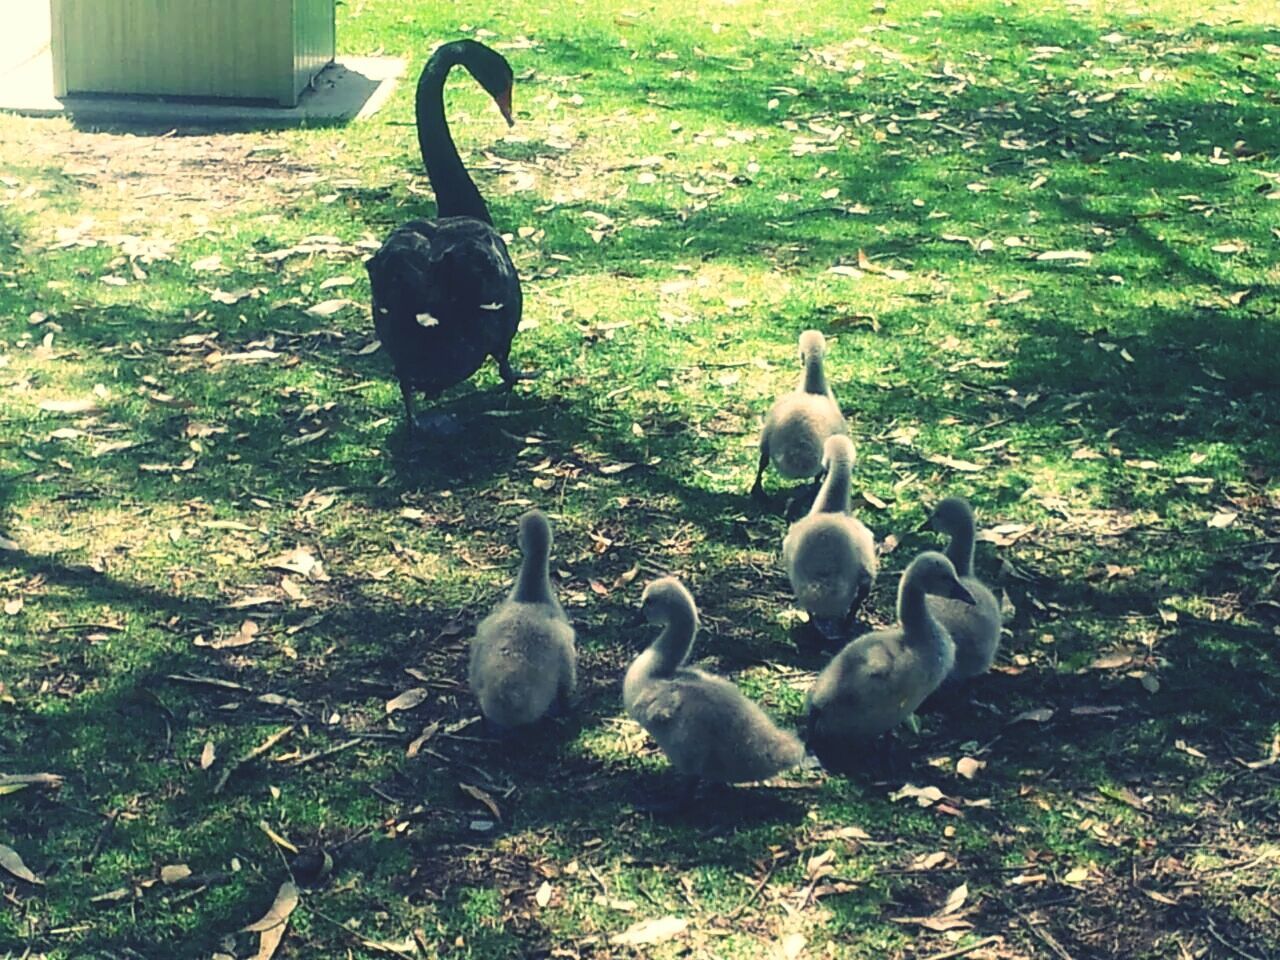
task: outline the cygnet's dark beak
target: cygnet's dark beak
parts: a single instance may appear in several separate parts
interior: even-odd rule
[[[925,519],[919,526],[915,528],[917,532],[931,531],[933,523],[933,515],[932,510],[928,511]]]
[[[499,109],[509,126],[514,126],[513,110],[512,105],[512,88],[508,87],[506,91],[493,97]]]
[[[970,592],[957,580],[952,585],[951,589],[948,595],[950,599],[957,600],[969,605],[975,605],[976,601]]]
[[[628,619],[627,624],[628,628],[637,628],[645,626],[647,622],[642,608],[636,608]]]

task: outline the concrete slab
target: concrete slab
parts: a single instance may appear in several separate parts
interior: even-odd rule
[[[348,122],[371,116],[386,102],[406,67],[403,60],[391,58],[341,58],[320,73],[294,109],[259,102],[92,94],[54,97],[48,3],[37,0],[17,0],[17,12],[0,33],[0,110],[33,116],[68,116],[74,123],[101,125],[135,124],[173,128],[222,128],[271,127]]]

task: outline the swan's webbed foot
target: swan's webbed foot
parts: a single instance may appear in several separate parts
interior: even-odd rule
[[[455,438],[463,432],[463,426],[454,415],[441,412],[434,412],[429,414],[414,416],[411,422],[415,433],[422,438],[430,440],[443,440]]]
[[[415,412],[414,388],[402,378],[400,385],[407,423],[412,433],[429,440],[440,440],[455,437],[462,432],[462,427],[455,417],[446,413],[436,412],[423,416]]]

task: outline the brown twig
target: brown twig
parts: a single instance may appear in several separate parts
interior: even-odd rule
[[[1000,942],[1001,937],[993,935],[969,945],[933,955],[922,960],[950,960]]]
[[[288,725],[269,737],[261,744],[229,765],[223,772],[212,791],[215,795],[221,793],[232,776],[244,766],[266,753],[296,729],[293,725]]]
[[[1206,928],[1212,937],[1223,946],[1236,955],[1247,960],[1259,960],[1261,959],[1229,941],[1217,931],[1213,919],[1209,916],[1206,923]]]
[[[770,863],[761,879],[756,883],[746,899],[728,914],[729,919],[735,918],[748,908],[759,896],[768,883],[776,869],[778,861],[773,859]]]
[[[1027,915],[1016,906],[1006,901],[1001,900],[1021,921],[1026,928],[1030,932],[1046,946],[1061,960],[1073,960],[1072,956],[1062,946],[1049,932],[1040,930],[1037,925],[1033,923]]]

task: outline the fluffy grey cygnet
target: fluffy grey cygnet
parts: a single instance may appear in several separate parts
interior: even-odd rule
[[[951,637],[929,610],[926,594],[945,596],[971,605],[974,601],[960,581],[951,562],[941,553],[923,552],[910,564],[901,579],[898,596],[899,626],[868,633],[850,642],[819,674],[809,694],[809,731],[811,740],[840,741],[863,746],[902,723],[947,677],[953,665],[955,649]]]
[[[545,514],[535,509],[524,514],[519,520],[518,543],[523,557],[517,579],[507,597],[478,625],[470,650],[469,681],[485,720],[501,729],[523,726],[539,721],[555,706],[566,707],[576,685],[576,655],[574,630],[552,590],[549,573],[552,532]]]
[[[742,694],[732,682],[686,665],[698,626],[697,607],[688,590],[676,578],[666,577],[651,582],[644,592],[641,611],[647,620],[663,628],[656,640],[633,661],[626,673],[623,686],[624,705],[628,714],[649,732],[679,774],[712,782],[737,783],[764,780],[801,763],[806,750],[796,735],[779,729],[761,708]]]
[[[792,525],[783,543],[783,562],[799,605],[814,618],[842,619],[861,606],[869,593],[877,573],[877,561],[873,537],[869,529],[851,514],[851,471],[855,455],[854,446],[846,435],[829,436],[825,441],[823,462],[827,470],[826,478],[808,515]]]
[[[760,440],[760,455],[756,477],[751,491],[754,496],[763,496],[762,476],[770,461],[782,476],[793,479],[815,479],[821,472],[824,442],[830,435],[846,433],[845,421],[825,376],[824,363],[827,342],[819,331],[807,330],[799,337],[799,354],[804,367],[800,387],[777,400],[767,414]]]
[[[955,568],[961,582],[975,601],[972,605],[940,597],[930,597],[928,601],[931,612],[951,635],[955,645],[955,662],[949,680],[965,680],[987,672],[994,661],[1001,636],[1002,618],[999,604],[990,590],[972,574],[976,532],[975,516],[971,505],[961,497],[948,497],[936,506],[925,525],[951,537],[945,552]]]

